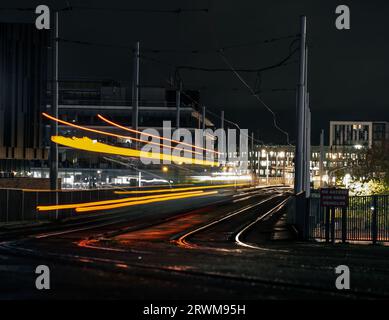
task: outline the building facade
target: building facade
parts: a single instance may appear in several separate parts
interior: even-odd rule
[[[365,147],[370,148],[377,145],[380,145],[389,139],[389,122],[380,121],[375,122],[363,121],[330,121],[330,146],[353,146],[357,148]]]
[[[47,160],[48,153],[45,147],[44,127],[41,112],[45,110],[45,98],[47,82],[47,75],[49,35],[47,31],[37,30],[34,24],[24,24],[0,23],[0,176],[8,176],[16,172],[28,171],[30,167]]]
[[[320,146],[311,146],[310,176],[312,186],[316,187],[320,187],[320,180],[322,180],[322,186],[334,184],[337,173],[345,172],[350,168],[358,165],[359,162],[366,159],[366,149],[357,149],[352,146],[323,146],[322,169],[320,165],[321,159],[320,150]],[[294,180],[294,169],[295,147],[278,145],[274,146],[256,145],[254,152],[250,152],[249,158],[251,167],[255,175],[263,182],[272,182],[276,181],[292,185]]]

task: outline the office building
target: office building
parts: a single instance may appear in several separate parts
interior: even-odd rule
[[[0,155],[0,177],[10,177],[16,172],[29,172],[31,167],[39,165],[48,158],[48,153],[45,147],[45,138],[44,127],[41,112],[45,110],[48,66],[48,55],[49,35],[47,31],[37,30],[34,24],[0,23]]]
[[[367,147],[368,148],[381,145],[389,139],[389,122],[379,121],[371,122],[373,121],[330,121],[330,146],[353,146],[357,148]]]

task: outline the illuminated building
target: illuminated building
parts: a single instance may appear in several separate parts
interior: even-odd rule
[[[257,145],[253,155],[250,151],[249,159],[253,159],[249,166],[254,168],[256,176],[263,182],[292,184],[294,177],[294,162],[295,146],[275,145],[271,146],[267,145]],[[357,165],[359,161],[364,160],[366,156],[366,149],[358,149],[353,146],[348,146],[334,147],[324,146],[323,172],[322,174],[326,183],[331,183],[335,172],[344,170],[353,166]],[[311,177],[311,181],[316,188],[320,182],[320,146],[311,146],[311,153],[310,169]]]
[[[330,146],[354,146],[358,148],[362,147],[366,147],[370,148],[375,145],[381,145],[384,141],[389,139],[389,122],[381,121],[330,121]]]

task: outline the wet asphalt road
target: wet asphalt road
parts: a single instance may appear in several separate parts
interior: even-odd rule
[[[288,196],[285,189],[247,190],[238,193],[227,191],[203,198],[175,200],[173,204],[169,202],[141,206],[108,216],[99,222],[64,227],[58,230],[49,230],[28,236],[4,240],[0,245],[0,299],[235,299],[300,299],[389,298],[389,250],[385,247],[339,245],[334,246],[314,243],[303,243],[293,240],[275,240],[270,227],[278,222],[277,229],[282,229],[283,219],[282,203]],[[35,287],[35,267],[42,264],[49,266],[51,275],[51,289],[39,291]],[[336,290],[335,285],[336,274],[334,268],[339,265],[348,265],[351,273],[351,290]],[[241,237],[241,245],[235,241],[236,234],[258,218],[263,218]],[[281,205],[277,219],[271,220],[271,209]],[[244,246],[245,242],[255,244],[255,248]]]

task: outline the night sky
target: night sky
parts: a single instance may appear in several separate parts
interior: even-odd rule
[[[317,143],[320,129],[328,130],[330,120],[389,120],[388,101],[389,67],[388,63],[389,51],[389,2],[381,0],[369,1],[350,1],[274,0],[270,1],[246,0],[237,1],[221,0],[163,1],[158,0],[126,1],[122,0],[100,1],[73,1],[69,4],[75,6],[157,9],[209,9],[208,13],[203,12],[174,14],[101,11],[74,11],[60,13],[60,37],[68,39],[131,46],[138,39],[141,43],[141,48],[172,49],[172,52],[158,53],[147,52],[147,56],[168,63],[164,64],[142,60],[141,69],[141,85],[167,86],[167,81],[174,70],[173,65],[187,65],[211,68],[226,68],[225,64],[216,52],[191,54],[187,50],[212,50],[231,45],[242,44],[297,34],[299,30],[299,15],[306,14],[308,21],[309,58],[309,88],[311,99],[313,143]],[[257,101],[231,72],[219,72],[181,71],[185,89],[201,89],[202,103],[215,112],[225,109],[226,118],[239,123],[240,127],[255,131],[264,142],[285,143],[285,137],[273,127],[271,114]],[[132,65],[129,50],[124,48],[109,48],[61,43],[60,50],[60,78],[104,78],[131,81]],[[261,76],[261,97],[277,114],[280,126],[290,132],[293,142],[295,129],[295,93],[298,77],[298,62],[280,68],[263,72]],[[261,68],[278,62],[287,56],[292,38],[275,42],[226,50],[225,55],[236,68]],[[335,28],[335,7],[346,3],[351,9],[351,30],[340,31]],[[9,22],[32,21],[33,14],[26,12],[0,11],[0,21]],[[51,5],[53,1],[32,1],[2,0],[0,7],[34,7],[39,4]],[[241,73],[254,88],[258,83],[256,74]],[[54,1],[56,6],[65,7],[68,1]],[[268,92],[274,89],[290,89],[290,91]],[[291,61],[299,59],[297,53]]]

